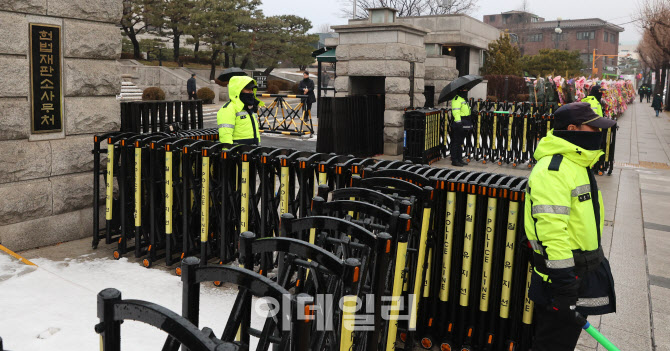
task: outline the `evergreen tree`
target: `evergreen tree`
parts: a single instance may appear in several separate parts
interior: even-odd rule
[[[501,33],[500,37],[495,41],[489,43],[488,50],[485,55],[485,61],[482,70],[482,74],[489,75],[522,75],[520,61],[521,55],[518,47],[512,44],[510,36],[508,33]]]
[[[522,67],[529,75],[537,77],[542,77],[550,75],[559,75],[569,77],[579,76],[584,65],[581,59],[578,51],[571,51],[551,49],[541,49],[537,55],[527,56],[522,57],[521,62]]]

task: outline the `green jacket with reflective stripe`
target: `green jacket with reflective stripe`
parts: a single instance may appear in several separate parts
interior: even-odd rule
[[[217,114],[217,119],[220,141],[221,143],[232,144],[237,140],[253,139],[255,136],[260,144],[260,133],[258,127],[259,123],[257,115],[251,116],[244,110],[244,105],[239,97],[241,92],[245,86],[251,82],[255,82],[251,77],[245,76],[235,76],[230,79],[228,89],[230,101],[221,108]],[[259,100],[259,106],[264,106],[263,102]],[[254,89],[254,96],[256,93],[256,89]]]
[[[592,109],[595,113],[601,117],[603,117],[602,107],[599,101],[593,96],[587,96],[580,101],[582,102],[586,102],[590,104]]]
[[[525,232],[535,252],[543,255],[550,272],[554,269],[574,268],[573,250],[590,251],[598,249],[599,243],[598,232],[602,233],[604,221],[604,208],[600,191],[597,193],[599,203],[600,223],[596,223],[596,219],[593,202],[591,198],[591,188],[587,168],[593,167],[603,153],[601,150],[587,150],[554,135],[553,130],[539,142],[534,156],[537,162],[530,175],[528,183],[528,193],[525,200]],[[551,170],[551,164],[557,154],[563,156],[557,170]],[[553,277],[549,276],[541,275],[545,281]]]
[[[462,117],[467,117],[471,115],[470,107],[466,100],[457,94],[452,100],[451,104],[452,112],[453,117],[455,122],[460,122]]]

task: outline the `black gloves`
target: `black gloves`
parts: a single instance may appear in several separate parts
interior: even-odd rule
[[[578,294],[579,282],[576,280],[569,284],[563,285],[557,288],[553,289],[553,300],[547,307],[548,311],[556,315],[556,317],[567,322],[574,322],[576,315],[576,305],[578,298]]]

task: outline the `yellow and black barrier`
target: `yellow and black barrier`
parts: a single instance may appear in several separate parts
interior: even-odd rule
[[[467,119],[473,126],[465,135],[463,149],[463,159],[469,162],[474,161],[485,163],[510,164],[514,167],[525,165],[530,168],[537,161],[532,157],[540,140],[553,128],[554,110],[560,106],[556,104],[539,104],[526,102],[488,101],[470,99],[471,116]],[[409,110],[405,112],[404,160],[424,164],[431,164],[447,156],[450,149],[452,117],[451,108],[445,109],[425,109]],[[611,175],[614,163],[614,149],[616,142],[616,126],[604,131],[602,149],[605,154],[594,168],[601,175],[606,174]]]
[[[261,94],[260,97],[271,98],[275,98],[275,100],[267,106],[259,108],[259,129],[264,133],[291,135],[311,135],[315,134],[314,127],[312,121],[311,111],[307,109],[307,105],[304,100],[308,98],[308,95],[265,94]],[[286,98],[293,99],[302,99],[295,106],[290,104],[285,100]]]
[[[165,262],[168,267],[189,256],[200,256],[199,266],[226,266],[240,258],[240,237],[249,230],[259,234],[256,242],[283,237],[292,238],[292,244],[279,241],[254,253],[251,268],[283,285],[311,296],[325,291],[362,299],[364,306],[389,307],[388,317],[378,309],[353,311],[354,325],[343,325],[344,309],[328,321],[339,330],[332,333],[316,333],[316,322],[303,327],[312,331],[317,344],[337,348],[344,346],[357,350],[389,350],[414,347],[450,349],[528,350],[532,333],[532,303],[527,296],[530,268],[523,227],[523,204],[526,178],[496,174],[447,169],[406,163],[243,145],[225,149],[217,142],[215,129],[176,134],[116,134],[97,139],[94,149],[107,151],[108,167],[98,164],[95,172],[106,176],[106,226],[95,233],[94,242],[108,238],[117,245],[116,258],[133,252],[147,267]],[[341,262],[353,257],[359,261],[356,284],[334,268],[319,267],[319,261],[331,255]],[[513,119],[511,136],[524,135]],[[362,329],[367,314],[372,322],[372,329]],[[501,119],[495,129],[506,123],[509,137],[509,119]],[[306,253],[326,251],[319,257]],[[494,131],[481,127],[482,135]],[[509,144],[499,143],[505,151]]]

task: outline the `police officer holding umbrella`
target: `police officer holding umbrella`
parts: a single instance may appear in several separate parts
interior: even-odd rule
[[[483,77],[475,75],[465,75],[454,80],[441,91],[438,101],[438,103],[442,103],[451,100],[451,111],[453,119],[451,126],[451,130],[450,153],[453,166],[461,167],[467,165],[463,158],[463,143],[468,131],[472,128],[472,121],[470,120],[471,112],[467,99],[468,95],[468,91],[481,82]]]

